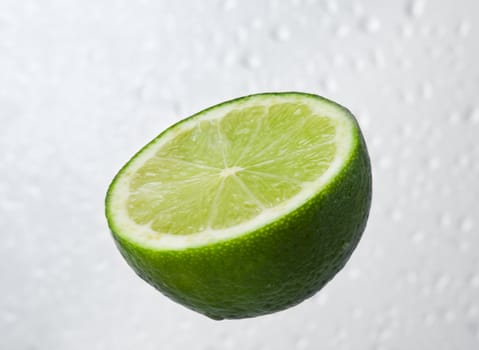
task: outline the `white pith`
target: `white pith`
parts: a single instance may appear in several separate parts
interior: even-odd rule
[[[142,245],[158,249],[182,249],[210,244],[218,241],[227,240],[255,230],[270,223],[296,209],[321,190],[340,170],[351,153],[354,127],[354,123],[350,114],[345,110],[329,102],[305,95],[289,94],[291,95],[278,95],[254,96],[244,100],[219,106],[202,113],[199,117],[188,120],[174,127],[152,143],[131,161],[128,166],[118,178],[109,195],[109,208],[110,222],[114,224],[116,234]],[[177,135],[195,126],[199,120],[210,120],[220,118],[233,109],[245,108],[254,105],[270,106],[277,103],[298,103],[307,104],[314,114],[332,119],[336,127],[336,149],[335,158],[327,170],[314,181],[302,183],[302,190],[288,200],[272,208],[265,208],[262,213],[248,221],[235,226],[219,230],[209,229],[196,233],[185,235],[172,234],[167,232],[163,233],[156,232],[149,225],[139,225],[129,217],[126,204],[130,194],[129,185],[132,175],[166,143]],[[241,168],[226,168],[218,176],[234,176]]]

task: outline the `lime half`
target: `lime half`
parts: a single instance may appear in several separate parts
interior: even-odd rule
[[[110,186],[106,200],[106,216],[117,245],[126,260],[139,276],[173,300],[214,319],[251,317],[284,309],[300,302],[322,288],[346,262],[358,242],[366,224],[371,198],[371,174],[368,154],[356,120],[347,109],[322,97],[303,93],[290,92],[257,94],[225,102],[202,111],[170,127],[142,149],[121,169]]]

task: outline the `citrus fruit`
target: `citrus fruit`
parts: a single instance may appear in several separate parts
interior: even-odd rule
[[[367,149],[356,120],[347,109],[320,96],[295,92],[255,94],[225,102],[202,111],[173,125],[140,150],[119,172],[110,185],[106,199],[106,216],[115,241],[122,255],[139,276],[170,298],[213,319],[252,317],[285,309],[300,302],[318,291],[343,267],[357,244],[366,225],[371,199],[371,173]]]

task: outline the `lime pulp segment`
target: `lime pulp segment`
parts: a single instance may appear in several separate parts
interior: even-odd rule
[[[236,236],[261,226],[292,210],[317,193],[339,170],[350,151],[353,125],[347,111],[317,98],[298,98],[293,94],[276,101],[275,96],[252,96],[233,103],[225,103],[204,111],[173,126],[145,147],[122,171],[111,190],[110,207],[114,208],[114,221],[121,224],[118,234],[158,247],[179,248],[199,245]]]

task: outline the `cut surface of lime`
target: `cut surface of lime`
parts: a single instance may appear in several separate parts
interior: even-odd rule
[[[364,143],[355,119],[345,108],[318,96],[301,93],[268,93],[248,96],[223,103],[205,110],[170,127],[137,153],[116,176],[109,189],[106,201],[106,213],[110,227],[123,255],[138,274],[165,294],[187,306],[214,318],[233,318],[254,316],[284,308],[300,301],[291,295],[310,295],[329,279],[349,256],[364,228],[369,208],[371,185],[369,161]],[[286,268],[280,259],[291,257],[292,244],[320,244],[314,256],[298,257],[290,263],[311,265],[317,260],[330,259],[306,273],[313,275],[323,268],[325,276],[318,275],[314,283],[306,282],[296,288],[304,291],[288,292],[285,300],[272,301],[267,298],[279,293],[261,285],[254,296],[258,275]],[[336,229],[330,222],[332,218],[320,218],[332,209],[347,230]],[[323,208],[331,195],[336,196],[336,203],[329,208]],[[236,264],[236,271],[227,271],[225,260],[231,260],[231,269]],[[234,246],[237,252],[217,260]],[[249,291],[238,295],[231,291],[235,288]],[[192,269],[191,262],[199,258],[199,265]],[[316,237],[301,240],[305,232]],[[322,252],[328,244],[333,250]],[[325,230],[337,231],[326,234],[320,234]],[[284,271],[284,279],[291,273]],[[268,285],[279,287],[276,282]],[[290,266],[292,272],[298,266]],[[332,245],[330,239],[338,241]],[[349,199],[351,203],[343,205]]]
[[[351,151],[353,125],[348,114],[342,109],[333,109],[327,104],[312,98],[292,94],[284,96],[253,96],[233,103],[221,105],[176,125],[150,144],[129,164],[127,172],[120,178],[112,193],[110,205],[115,208],[113,218],[118,224],[120,233],[125,233],[131,238],[157,247],[178,248],[204,244],[242,234],[273,220],[298,206],[317,192],[340,168]]]

